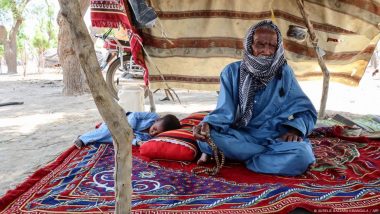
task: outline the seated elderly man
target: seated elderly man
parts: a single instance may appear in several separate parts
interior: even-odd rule
[[[250,28],[244,42],[244,55],[243,60],[230,64],[222,71],[220,81],[221,86],[216,109],[209,114],[200,124],[193,129],[194,135],[198,140],[198,145],[203,153],[199,163],[207,160],[207,154],[212,154],[212,150],[206,141],[208,135],[227,158],[244,162],[247,168],[258,173],[294,176],[304,173],[315,160],[311,145],[307,137],[315,125],[316,119],[316,111],[312,104],[300,87],[291,69],[284,58],[284,51],[281,34],[277,26],[268,20],[264,20]]]

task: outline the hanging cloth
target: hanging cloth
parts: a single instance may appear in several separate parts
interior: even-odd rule
[[[127,30],[132,53],[133,59],[136,63],[144,68],[144,82],[147,87],[149,84],[149,75],[142,52],[142,47],[143,41],[138,32],[138,31],[131,21],[131,15],[127,0],[91,0],[91,22],[93,27],[99,27],[118,28],[121,26]]]

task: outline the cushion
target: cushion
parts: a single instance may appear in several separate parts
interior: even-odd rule
[[[168,131],[161,133],[152,139],[144,143],[140,148],[140,154],[150,159],[160,159],[182,161],[190,161],[194,160],[197,156],[199,152],[196,140],[193,136],[192,129],[194,125],[198,125],[209,112],[198,112],[192,114],[185,118],[180,121],[182,126],[180,129]]]
[[[180,121],[182,127],[190,127],[192,128],[193,126],[198,125],[209,112],[210,111],[201,111],[203,112],[199,112],[193,113],[187,117],[181,120]]]
[[[140,154],[150,159],[159,159],[172,160],[187,161],[191,161],[195,159],[198,153],[197,145],[196,140],[193,136],[192,132],[190,128],[180,128],[182,129],[173,130],[161,133],[154,138],[148,141],[141,145],[140,150]]]

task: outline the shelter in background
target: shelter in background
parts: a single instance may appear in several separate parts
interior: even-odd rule
[[[305,27],[303,18],[298,8],[296,0],[281,1],[251,0],[185,0],[181,1],[161,0],[149,0],[148,2],[157,12],[159,21],[153,29],[142,29],[143,46],[150,56],[146,62],[150,72],[151,88],[166,88],[162,76],[171,88],[179,88],[209,90],[218,90],[219,76],[221,71],[227,64],[242,59],[242,39],[250,26],[261,20],[274,18],[282,33],[288,62],[295,71],[298,80],[309,80],[322,77],[322,73],[312,45],[308,37],[298,42],[286,35],[290,25],[301,26]],[[354,86],[358,84],[370,59],[376,44],[380,37],[380,1],[376,0],[305,0],[305,5],[319,40],[318,46],[326,52],[324,58],[331,74],[332,80]]]
[[[273,19],[279,27],[282,33],[288,62],[294,70],[299,80],[309,80],[322,77],[322,73],[313,46],[308,37],[295,40],[295,36],[288,32],[289,28],[305,27],[304,20],[297,5],[297,0],[280,1],[254,0],[184,0],[180,1],[164,0],[145,0],[157,13],[159,19],[154,28],[138,29],[133,24],[133,13],[127,0],[104,1],[91,0],[93,26],[104,27],[127,27],[131,42],[137,46],[133,56],[140,56],[138,62],[143,63],[138,43],[142,43],[145,54],[145,59],[149,72],[150,88],[180,88],[204,90],[217,90],[219,86],[219,75],[221,71],[227,64],[241,59],[243,47],[242,42],[248,28],[252,25],[264,19]],[[380,37],[380,0],[304,0],[304,4],[317,35],[319,41],[318,46],[323,54],[333,81],[338,81],[349,85],[356,86],[362,77],[376,45]]]

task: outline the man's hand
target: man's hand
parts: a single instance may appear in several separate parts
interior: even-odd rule
[[[210,133],[210,128],[208,123],[206,122],[204,122],[198,125],[193,127],[193,136],[197,139],[201,140],[205,140],[209,137]]]
[[[281,136],[281,139],[288,142],[299,142],[303,140],[300,136],[300,132],[297,129],[293,128],[289,128],[288,132]]]

